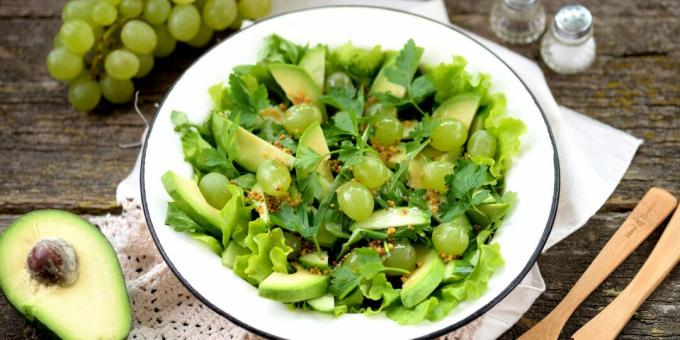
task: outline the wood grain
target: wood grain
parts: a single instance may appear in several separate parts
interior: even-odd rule
[[[602,339],[607,340],[614,339],[639,307],[659,285],[676,266],[680,260],[680,247],[677,246],[680,241],[680,208],[674,214],[649,257],[627,287],[603,310],[580,329],[571,337],[575,340]]]
[[[664,190],[653,187],[644,196],[607,243],[561,302],[542,320],[519,338],[521,340],[550,340],[558,338],[565,324],[578,306],[649,236],[673,211],[677,205],[677,199]]]
[[[513,328],[503,335],[503,339],[516,338],[547,314],[565,295],[649,187],[659,186],[680,197],[680,107],[680,0],[580,0],[593,12],[598,50],[597,61],[588,71],[574,76],[558,76],[539,63],[558,102],[645,140],[623,180],[604,206],[584,227],[540,257],[539,262],[548,289]],[[119,211],[114,202],[115,187],[133,165],[138,150],[117,148],[117,144],[138,139],[144,127],[128,105],[99,107],[94,113],[80,113],[72,110],[66,102],[64,85],[49,78],[43,64],[59,24],[60,9],[65,1],[25,0],[0,0],[0,148],[0,230],[17,214],[39,208],[52,207],[65,209],[83,214],[99,214]],[[619,335],[622,339],[657,338],[680,338],[680,270],[674,270],[642,306]],[[580,306],[567,324],[563,334],[572,334],[606,305],[628,284],[649,254],[660,233],[656,231]],[[151,75],[136,85],[141,90],[142,108],[149,119],[154,111],[153,103],[159,101],[172,83],[201,51],[182,47],[171,59],[159,61]],[[497,42],[489,28],[488,15],[492,0],[446,0],[449,15],[456,24]],[[4,339],[37,338],[44,335],[24,321],[6,302],[3,296],[0,300],[0,331]],[[507,47],[539,62],[538,42],[525,47]],[[542,0],[549,14],[566,2],[560,0]]]

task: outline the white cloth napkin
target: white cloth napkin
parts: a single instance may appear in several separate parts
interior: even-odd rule
[[[550,122],[557,145],[560,163],[561,183],[560,199],[555,222],[544,251],[582,226],[604,203],[614,190],[625,172],[642,140],[557,104],[550,91],[540,68],[533,62],[493,42],[469,33],[499,56],[512,67],[534,94]],[[515,324],[546,288],[537,263],[514,291],[488,312],[470,325],[466,331],[458,333],[461,337],[479,339],[495,339]],[[272,15],[298,9],[328,5],[366,4],[396,8],[425,16],[442,22],[450,23],[443,0],[374,0],[369,2],[356,0],[273,0]],[[117,201],[124,202],[127,198],[140,200],[139,181],[139,157],[132,173],[117,187]]]

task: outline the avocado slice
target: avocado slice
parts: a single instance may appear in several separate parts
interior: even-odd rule
[[[221,256],[221,260],[223,265],[229,268],[233,269],[234,264],[236,260],[236,257],[243,255],[249,254],[252,252],[248,249],[243,247],[232,241],[227,246]]]
[[[432,117],[433,119],[454,118],[458,119],[465,124],[468,129],[471,127],[473,120],[478,109],[481,98],[481,96],[477,94],[467,93],[463,93],[450,98],[444,101],[435,111]]]
[[[307,146],[319,155],[327,155],[319,164],[316,169],[316,171],[320,176],[318,177],[322,192],[321,199],[332,193],[332,188],[333,176],[329,165],[330,153],[322,128],[320,126],[319,122],[314,122],[304,131],[299,140],[299,144]],[[308,174],[297,172],[297,175],[301,178],[305,178]]]
[[[320,105],[319,98],[321,95],[321,89],[306,70],[299,66],[287,64],[270,64],[269,69],[271,74],[284,91],[289,100],[296,105],[302,103],[310,103],[317,104],[323,111],[323,105]]]
[[[42,210],[29,213],[13,222],[0,237],[0,287],[12,305],[29,320],[37,320],[62,339],[124,339],[131,329],[131,312],[125,282],[116,253],[102,233],[93,225],[76,215],[59,210]],[[34,270],[46,270],[45,264],[39,265],[45,254],[37,250],[46,245],[51,247],[56,245],[66,252],[59,252],[57,257],[72,265],[61,268],[72,275],[60,275],[49,269],[38,274]],[[48,282],[49,278],[58,280]],[[48,276],[48,272],[57,276]]]
[[[276,160],[283,164],[287,165],[290,170],[293,166],[295,158],[289,154],[239,126],[232,141],[236,144],[234,147],[237,151],[233,156],[236,162],[250,172],[256,172],[259,164],[266,160]],[[213,114],[211,121],[211,128],[217,143],[222,149],[227,151],[231,150],[229,134],[229,128],[233,123],[228,119],[218,114]]]
[[[338,301],[337,300],[337,305],[340,306],[354,306],[359,305],[363,302],[364,298],[362,293],[360,289],[356,288],[354,291],[349,294],[344,298]]]
[[[426,188],[422,182],[423,172],[424,167],[427,163],[427,159],[423,155],[419,154],[414,159],[409,162],[407,176],[407,181],[409,186],[415,189],[419,189]]]
[[[418,254],[418,261],[421,265],[411,275],[404,283],[400,294],[402,303],[406,308],[412,308],[425,299],[437,288],[444,278],[445,270],[445,264],[434,249],[419,249]]]
[[[327,313],[333,313],[335,308],[335,299],[333,295],[330,294],[326,294],[320,297],[312,299],[306,301],[307,304],[315,310],[320,312]]]
[[[307,300],[316,298],[326,294],[329,278],[327,275],[320,275],[312,274],[304,270],[299,270],[292,274],[287,274],[274,272],[265,278],[259,285],[258,294],[263,297],[287,303]]]
[[[329,224],[324,224],[320,225],[318,231],[317,235],[317,239],[320,245],[326,247],[330,248],[337,241],[338,237],[329,231],[328,232],[327,226],[333,223],[327,223]]]
[[[497,202],[495,203],[486,203],[478,205],[476,209],[469,209],[466,213],[469,218],[473,223],[484,226],[488,225],[494,221],[499,219],[503,217],[507,212],[510,206],[510,204],[503,202]]]
[[[373,94],[378,93],[390,93],[394,96],[398,98],[402,98],[406,95],[406,90],[403,86],[396,84],[390,82],[385,74],[385,69],[391,66],[395,63],[398,53],[387,57],[373,83],[369,92]]]
[[[329,263],[329,259],[327,251],[324,250],[319,253],[316,252],[308,253],[299,257],[299,262],[303,265],[308,268],[313,267],[323,270],[330,268]]]
[[[449,283],[461,280],[471,274],[474,267],[466,260],[452,260],[445,264],[444,276],[443,283]]]
[[[397,207],[393,208],[382,209],[374,212],[367,219],[354,223],[349,229],[354,229],[358,228],[376,230],[385,229],[389,227],[398,227],[412,225],[420,225],[430,223],[430,218],[427,213],[416,207]]]
[[[314,81],[318,88],[323,92],[325,78],[326,48],[323,46],[318,46],[307,51],[300,61],[299,66],[303,68],[311,77]]]
[[[172,171],[168,171],[160,178],[167,192],[181,210],[199,224],[208,230],[211,234],[219,236],[222,234],[222,227],[223,221],[220,215],[220,212],[208,203],[203,196],[200,191],[197,184],[192,180],[184,177]]]

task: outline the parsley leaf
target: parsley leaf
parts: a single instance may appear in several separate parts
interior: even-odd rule
[[[434,93],[435,89],[433,79],[431,75],[422,75],[415,79],[412,83],[410,87],[410,95],[415,102],[418,103],[422,102],[424,99]]]
[[[232,105],[232,114],[239,117],[239,122],[247,129],[252,130],[256,126],[258,115],[261,110],[270,106],[267,90],[264,85],[260,85],[254,77],[248,75],[238,76],[232,73],[229,78],[229,82],[230,90],[229,95]]]
[[[205,229],[193,220],[185,213],[179,208],[175,202],[168,202],[168,207],[165,222],[165,224],[172,227],[175,231],[180,232],[189,232],[193,233],[198,232],[206,232]]]
[[[460,215],[470,208],[481,203],[492,194],[487,190],[480,190],[484,185],[489,183],[488,174],[488,167],[485,165],[478,165],[471,161],[462,159],[458,161],[456,173],[446,177],[446,182],[448,189],[446,195],[447,201],[441,204],[440,209],[441,213],[440,217],[443,222],[447,222]]]
[[[328,288],[328,291],[339,299],[341,299],[345,297],[357,287],[359,286],[361,279],[359,275],[355,273],[346,265],[342,265],[333,270],[331,274],[330,284]]]
[[[303,177],[301,178],[307,177],[311,172],[312,174],[319,164],[327,155],[320,155],[311,148],[305,145],[300,144],[298,147],[296,154],[294,165],[297,172],[298,178]]]
[[[395,84],[401,85],[406,88],[411,87],[411,81],[417,69],[419,60],[423,53],[423,49],[416,46],[413,40],[409,39],[400,52],[393,65],[385,69],[385,75],[389,81]]]
[[[318,172],[314,171],[303,177],[297,176],[297,184],[302,196],[302,200],[305,202],[312,202],[313,199],[321,197],[323,190],[320,183],[320,176]]]
[[[308,211],[306,203],[302,203],[294,210],[290,205],[282,205],[279,211],[270,215],[270,217],[273,223],[285,229],[300,234],[303,238],[316,242],[317,233],[318,229],[318,225],[311,225]]]

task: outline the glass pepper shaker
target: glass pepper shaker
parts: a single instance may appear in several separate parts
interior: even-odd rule
[[[490,20],[492,29],[497,36],[501,39],[508,42],[518,44],[528,44],[538,39],[543,32],[545,27],[545,12],[543,7],[539,0],[497,0],[494,4],[491,11]]]
[[[547,33],[543,37],[541,45],[541,56],[546,65],[555,72],[562,74],[574,74],[585,70],[594,62],[596,54],[596,44],[593,35],[593,20],[590,11],[585,7],[581,5],[565,5],[559,9],[555,15],[554,20]]]

